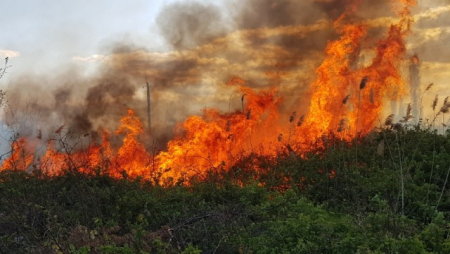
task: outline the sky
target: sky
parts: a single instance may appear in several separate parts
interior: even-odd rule
[[[82,0],[1,0],[0,57],[9,57],[10,68],[0,81],[0,88],[8,92],[11,109],[35,116],[32,120],[18,120],[27,128],[44,125],[37,121],[50,122],[56,128],[64,123],[84,131],[119,121],[126,107],[134,107],[140,116],[145,117],[145,77],[152,85],[152,98],[156,102],[152,111],[163,137],[178,122],[206,107],[218,107],[224,110],[240,108],[240,97],[230,90],[228,83],[235,75],[243,78],[248,86],[255,88],[277,85],[286,100],[285,109],[304,100],[303,93],[315,78],[315,70],[323,58],[327,41],[338,38],[331,24],[342,11],[342,0],[180,0],[98,0],[94,1]],[[436,84],[423,98],[430,100],[437,94],[444,96],[450,95],[448,86],[450,63],[450,0],[418,0],[418,6],[412,9],[415,20],[407,45],[407,57],[417,54],[421,60],[420,83],[423,89],[430,83]],[[366,19],[375,37],[385,33],[387,25],[395,14],[390,9],[389,0],[363,0],[356,20]],[[406,58],[404,75],[408,78]],[[24,105],[33,105],[33,111]]]
[[[0,15],[1,30],[0,35],[0,56],[10,56],[10,64],[14,67],[10,69],[11,74],[27,72],[48,73],[58,66],[75,63],[84,60],[95,60],[95,56],[103,54],[110,44],[117,42],[137,43],[141,46],[150,49],[158,48],[162,43],[154,26],[154,20],[162,5],[171,2],[166,0],[117,0],[113,1],[101,0],[92,1],[84,0],[73,1],[63,0],[59,1],[51,0],[36,1],[32,0],[1,0],[2,15]]]

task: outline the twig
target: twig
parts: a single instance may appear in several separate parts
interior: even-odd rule
[[[220,245],[222,240],[227,236],[223,236],[219,241],[219,242],[213,252],[213,254],[216,253],[216,252]]]
[[[5,63],[4,68],[0,68],[0,80],[6,72],[6,71],[10,66],[7,65],[8,63],[9,58],[7,56],[5,59]]]

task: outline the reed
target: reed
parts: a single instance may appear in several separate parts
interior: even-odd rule
[[[299,119],[297,123],[297,127],[299,127],[304,123],[304,119],[305,117],[303,114]]]

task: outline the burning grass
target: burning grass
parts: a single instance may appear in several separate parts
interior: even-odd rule
[[[55,137],[38,146],[30,138],[22,137],[13,142],[11,155],[2,166],[1,170],[38,170],[50,175],[60,175],[71,169],[84,173],[103,171],[114,177],[141,178],[150,179],[156,176],[167,182],[178,182],[191,177],[204,178],[210,168],[222,168],[227,171],[245,158],[258,157],[272,163],[281,157],[294,156],[303,156],[307,153],[323,147],[332,139],[351,141],[356,137],[364,136],[371,132],[379,121],[386,98],[397,100],[406,94],[406,86],[400,72],[401,63],[406,54],[405,40],[410,31],[412,20],[408,8],[414,5],[414,1],[401,1],[402,8],[398,12],[398,22],[391,25],[383,38],[373,45],[365,45],[368,38],[367,26],[350,18],[357,9],[353,4],[334,22],[335,31],[340,35],[338,39],[329,42],[325,50],[326,56],[323,62],[316,70],[317,78],[310,86],[310,106],[306,111],[307,105],[295,105],[287,115],[282,108],[283,98],[278,96],[276,88],[263,89],[257,91],[245,86],[245,81],[238,78],[229,81],[229,87],[242,94],[242,110],[225,113],[215,109],[204,109],[202,115],[188,117],[185,121],[176,125],[174,138],[168,142],[167,149],[156,153],[147,147],[139,137],[144,131],[143,125],[131,108],[122,119],[121,124],[113,135],[102,129],[97,131],[102,138],[92,138],[89,144],[80,147],[67,137],[71,130],[60,129],[55,132]],[[371,50],[374,55],[371,63],[358,63],[361,50]],[[121,139],[120,146],[111,145],[111,139]],[[36,147],[45,147],[44,155],[37,152]],[[448,105],[439,110],[443,113],[448,112]],[[259,165],[255,164],[251,169],[259,171]],[[306,112],[299,118],[295,112]],[[413,117],[409,109],[408,120]]]
[[[334,28],[339,35],[338,39],[329,42],[325,50],[326,56],[323,62],[316,70],[317,78],[310,86],[310,105],[297,105],[290,109],[288,114],[281,110],[283,101],[274,87],[267,89],[255,90],[245,86],[245,81],[238,78],[233,79],[228,83],[230,88],[242,94],[242,110],[225,113],[215,109],[204,109],[202,115],[188,117],[185,121],[176,125],[174,138],[168,142],[165,150],[156,153],[147,147],[140,137],[144,132],[144,126],[131,108],[122,119],[120,125],[113,134],[103,129],[98,130],[100,138],[92,138],[89,143],[81,145],[68,136],[70,131],[63,126],[55,132],[55,136],[43,142],[21,137],[13,142],[11,156],[3,164],[1,170],[13,169],[30,171],[37,170],[50,175],[60,175],[70,170],[76,170],[82,173],[90,173],[103,170],[113,177],[140,178],[151,179],[156,176],[167,182],[178,182],[191,177],[204,178],[208,170],[219,168],[228,170],[246,158],[257,157],[272,163],[281,157],[294,156],[304,157],[306,153],[325,147],[327,142],[335,139],[350,142],[356,137],[364,136],[371,132],[379,121],[386,98],[397,100],[406,94],[406,86],[400,72],[401,63],[406,54],[405,40],[410,31],[412,20],[408,8],[414,5],[414,1],[401,1],[397,23],[391,24],[384,37],[372,45],[365,43],[369,38],[367,25],[350,18],[357,11],[356,4],[350,4],[343,14],[334,22]],[[359,63],[361,50],[371,50],[374,55],[371,63]],[[111,145],[111,140],[121,139],[120,146]],[[439,111],[443,113],[448,112],[448,107],[444,106]],[[255,164],[251,168],[256,171],[260,170],[259,165]],[[37,147],[45,149],[44,155],[37,151]],[[296,112],[306,112],[303,116],[298,117]],[[408,120],[413,117],[409,109]]]
[[[324,61],[316,70],[317,78],[310,86],[310,105],[302,104],[286,109],[282,98],[275,87],[257,90],[247,87],[244,80],[237,78],[231,80],[228,87],[240,95],[239,110],[224,112],[217,109],[204,109],[201,115],[191,116],[176,126],[174,138],[167,143],[166,149],[159,151],[154,146],[148,147],[150,138],[141,121],[132,109],[128,109],[115,132],[102,129],[78,137],[62,124],[47,141],[39,131],[36,139],[19,136],[13,139],[10,156],[5,160],[0,170],[0,252],[69,253],[197,253],[201,250],[207,253],[279,253],[291,251],[298,253],[396,253],[450,252],[448,222],[450,205],[448,183],[450,171],[449,158],[450,144],[443,125],[443,136],[430,130],[441,115],[443,124],[450,107],[447,98],[439,109],[437,96],[432,105],[435,116],[430,123],[409,124],[415,118],[414,107],[409,104],[404,117],[397,123],[393,114],[382,123],[384,103],[389,100],[398,100],[406,94],[406,84],[399,70],[406,53],[405,40],[410,31],[412,20],[408,8],[414,5],[414,1],[397,1],[403,8],[398,9],[398,22],[391,25],[383,38],[368,49],[369,33],[365,25],[348,17],[356,10],[352,4],[333,24],[340,38],[328,43]],[[375,57],[369,62],[359,62],[361,50],[371,50]],[[419,64],[416,56],[412,63]],[[425,90],[431,90],[432,83]]]

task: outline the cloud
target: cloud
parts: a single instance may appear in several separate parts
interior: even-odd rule
[[[425,11],[414,16],[417,22],[423,19],[436,19],[441,15],[447,12],[450,12],[450,5],[446,5],[448,6],[441,6],[433,8],[431,8]]]
[[[18,57],[20,56],[20,52],[16,51],[1,49],[0,50],[0,56],[4,57],[8,57],[12,58],[14,57]]]
[[[76,56],[75,55],[72,59],[76,61],[83,62],[91,63],[98,62],[102,62],[105,58],[107,56],[96,54],[86,57]]]
[[[434,42],[439,42],[443,44],[446,44],[444,39],[442,38],[444,37],[448,37],[449,34],[450,36],[450,28],[446,27],[435,27],[437,28],[422,29],[418,29],[414,30],[417,31],[414,35],[414,41],[413,41],[408,45],[407,45],[409,49],[413,49],[423,47],[427,47],[427,43]]]
[[[429,8],[422,12],[414,15],[415,23],[412,29],[413,34],[408,40],[407,49],[412,52],[418,55],[421,60],[432,62],[448,62],[448,56],[446,49],[450,36],[450,19],[448,14],[450,11],[450,5],[446,5],[444,6]]]

